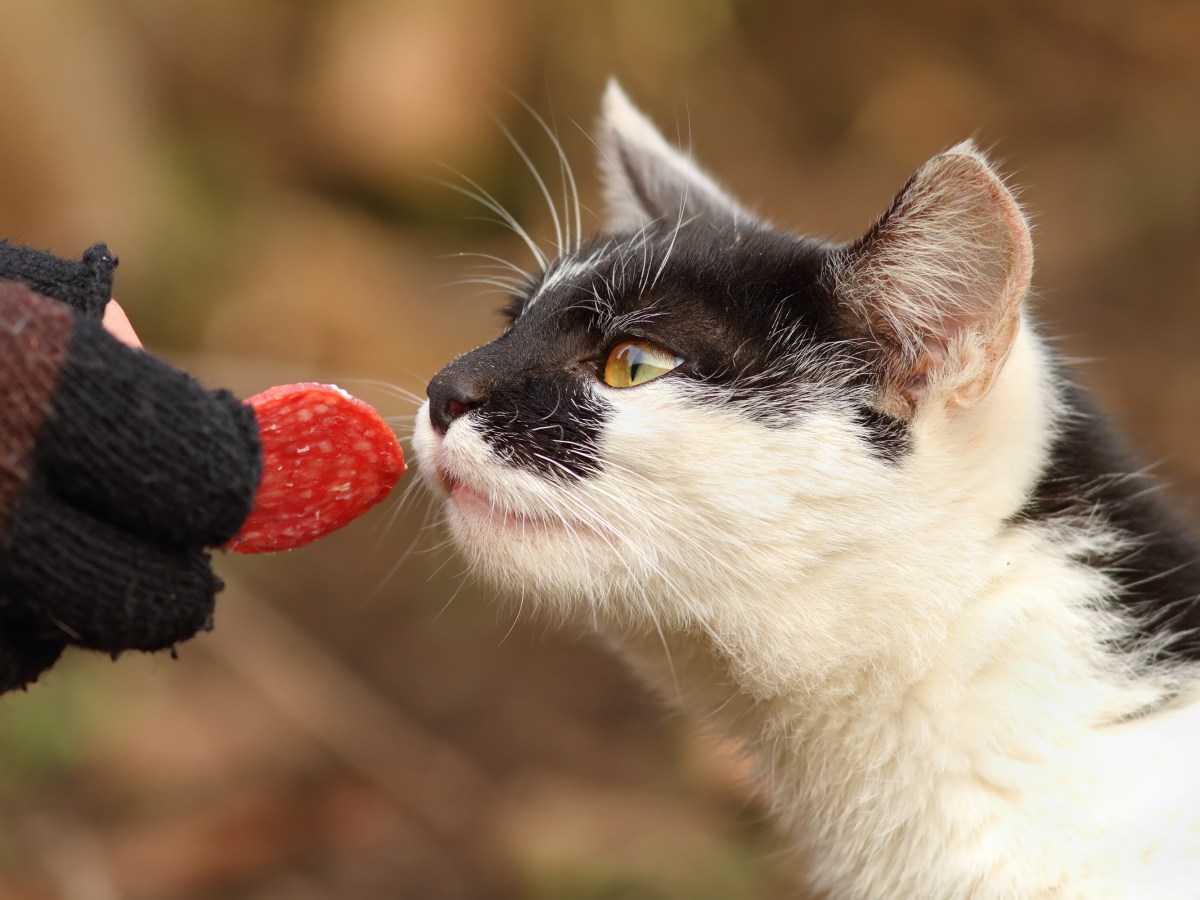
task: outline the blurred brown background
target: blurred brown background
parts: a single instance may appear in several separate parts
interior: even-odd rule
[[[0,4],[0,235],[72,255],[102,239],[121,257],[116,290],[149,347],[210,381],[246,394],[285,380],[335,380],[379,406],[404,433],[429,374],[496,331],[498,298],[460,284],[472,261],[445,257],[468,250],[529,262],[517,241],[438,179],[466,172],[543,239],[550,234],[546,209],[497,118],[556,181],[554,151],[512,90],[553,123],[596,208],[589,129],[606,76],[616,73],[637,101],[752,206],[787,226],[846,239],[866,227],[917,164],[966,135],[993,149],[1037,222],[1039,311],[1070,354],[1089,358],[1081,372],[1193,511],[1200,492],[1200,102],[1200,6],[1194,2],[857,3],[714,0],[597,3],[335,0],[17,0]],[[219,559],[228,582],[215,630],[164,656],[109,660],[76,654],[28,694],[0,699],[0,896],[9,900],[383,900],[387,898],[772,898],[788,896],[785,862],[727,753],[659,706],[586,639],[513,618],[461,578],[417,488],[321,544],[280,558]]]

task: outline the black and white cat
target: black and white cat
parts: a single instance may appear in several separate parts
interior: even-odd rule
[[[536,273],[510,305],[511,324],[497,340],[455,359],[432,380],[417,422],[416,447],[424,478],[444,497],[448,527],[473,568],[530,608],[592,626],[665,696],[717,730],[739,738],[754,756],[808,888],[834,898],[1200,897],[1200,636],[1200,553],[1148,491],[1040,337],[1023,307],[1033,265],[1029,228],[1018,204],[979,151],[965,142],[926,162],[862,238],[844,246],[782,232],[750,214],[666,141],[613,83],[604,96],[601,147],[611,232],[573,246]]]

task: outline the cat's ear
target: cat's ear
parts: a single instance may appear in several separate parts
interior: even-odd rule
[[[751,221],[753,217],[725,192],[685,154],[669,144],[657,129],[632,103],[615,80],[610,80],[603,96],[599,136],[600,162],[608,214],[608,228],[615,232],[635,230],[656,221],[668,225],[701,217],[724,225]]]
[[[877,348],[882,369],[881,405],[890,412],[907,417],[934,392],[952,406],[970,407],[984,397],[1007,358],[1019,328],[1021,303],[1029,288],[1032,268],[1032,247],[1028,223],[1011,193],[972,142],[964,142],[927,162],[906,184],[885,214],[861,239],[836,253],[831,271],[834,290],[854,328]]]

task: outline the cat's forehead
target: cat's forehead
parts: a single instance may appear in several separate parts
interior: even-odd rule
[[[666,229],[646,228],[634,233],[599,237],[552,261],[513,307],[513,319],[554,320],[556,328],[579,327],[606,334],[680,326],[683,321],[696,328],[728,328],[741,332],[778,326],[782,317],[792,323],[803,321],[820,332],[832,311],[833,297],[821,278],[831,248],[825,243],[761,228],[717,228],[704,221]]]

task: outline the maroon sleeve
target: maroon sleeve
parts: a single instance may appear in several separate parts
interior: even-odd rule
[[[24,284],[0,281],[0,547],[3,547],[8,520],[22,487],[31,473],[37,437],[52,408],[52,397],[59,373],[66,359],[68,346],[72,335],[74,318],[67,307],[39,297]]]

